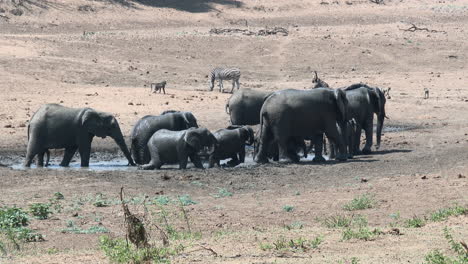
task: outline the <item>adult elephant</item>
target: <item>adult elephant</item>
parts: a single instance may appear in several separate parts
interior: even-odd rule
[[[157,131],[161,129],[166,129],[176,131],[184,130],[193,127],[198,128],[197,120],[191,112],[187,112],[168,110],[158,116],[148,115],[140,119],[134,126],[131,133],[131,152],[133,158],[137,164],[145,164],[149,162],[151,158],[147,144],[152,135]]]
[[[373,141],[373,127],[374,113],[377,114],[377,125],[376,136],[377,140],[376,149],[380,148],[382,129],[384,124],[384,120],[386,116],[385,111],[385,107],[386,99],[381,89],[376,87],[371,87],[364,84],[354,84],[344,89],[348,102],[348,118],[350,119],[354,118],[356,122],[356,132],[354,135],[354,154],[361,154],[359,149],[362,130],[365,130],[366,142],[362,152],[363,154],[367,154],[371,153],[371,148]]]
[[[32,117],[28,126],[28,142],[26,158],[24,165],[29,168],[33,159],[37,154],[37,166],[43,166],[43,155],[48,152],[48,149],[56,149],[65,148],[65,153],[60,166],[68,166],[77,149],[81,159],[81,166],[85,167],[89,166],[89,162],[92,139],[96,136],[103,138],[111,136],[123,152],[127,159],[130,165],[135,165],[126,144],[118,123],[114,116],[108,113],[100,112],[90,108],[72,108],[66,107],[56,104],[46,104],[39,108],[37,112]]]
[[[227,165],[235,166],[245,161],[245,145],[253,145],[255,139],[253,129],[247,126],[230,126],[227,128],[218,130],[213,133],[218,142],[218,146],[214,152],[210,155],[209,160],[209,168],[213,168],[216,163],[220,167],[220,160],[231,158]]]
[[[229,99],[225,107],[226,113],[230,115],[231,125],[256,125],[260,123],[260,111],[264,101],[273,92],[267,91],[256,90],[250,89],[240,89],[235,92]]]
[[[344,140],[342,136],[346,129],[345,124],[346,118],[347,100],[344,91],[340,89],[318,88],[309,90],[294,90],[292,89],[279,91],[274,93],[267,98],[262,107],[260,115],[261,117],[260,144],[255,158],[255,162],[262,163],[268,162],[268,146],[272,141],[278,144],[280,157],[285,157],[294,162],[299,160],[296,154],[288,149],[288,142],[294,138],[315,138],[314,143],[318,145],[316,148],[314,160],[318,160],[323,161],[322,153],[322,146],[318,135],[325,133],[332,141],[336,142],[339,148],[340,152],[337,156],[337,160],[346,160],[347,158]],[[339,125],[340,129],[337,128],[337,122]]]
[[[162,165],[177,163],[179,164],[179,169],[185,169],[189,158],[196,168],[204,168],[198,153],[205,147],[209,147],[208,153],[210,154],[214,152],[217,146],[217,141],[213,134],[206,128],[191,128],[181,131],[173,131],[165,129],[159,130],[153,134],[147,144],[150,152],[151,158],[150,163],[140,166],[139,169],[149,170],[156,169],[160,169]]]

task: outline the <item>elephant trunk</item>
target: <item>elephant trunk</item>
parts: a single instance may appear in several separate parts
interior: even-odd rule
[[[127,159],[129,163],[129,165],[135,166],[135,164],[131,156],[130,152],[127,147],[122,133],[121,132],[121,131],[117,124],[117,128],[113,130],[112,134],[109,136],[111,136],[122,151]]]
[[[380,148],[381,140],[381,136],[384,122],[385,116],[385,112],[383,111],[378,114],[377,126],[376,135],[377,142],[376,143],[376,149],[378,149]]]
[[[213,136],[210,137],[210,142],[208,150],[208,154],[210,154],[210,155],[214,153],[215,152],[217,147],[218,147],[218,143],[216,138]]]

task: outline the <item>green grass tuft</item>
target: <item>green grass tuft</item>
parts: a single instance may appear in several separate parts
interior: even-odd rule
[[[344,209],[349,211],[362,210],[375,207],[376,203],[374,196],[369,194],[363,194],[363,195],[356,197],[351,201],[343,206],[343,210]]]
[[[464,215],[468,214],[468,208],[456,205],[457,206],[446,208],[440,209],[437,211],[431,214],[429,218],[431,221],[438,222],[447,220],[449,216],[455,216]]]
[[[365,227],[358,228],[360,229],[355,230],[348,228],[343,231],[342,236],[342,240],[346,240],[355,239],[364,240],[366,241],[373,240],[379,235],[383,233],[381,231],[377,229],[371,230],[369,228]]]
[[[287,212],[291,212],[294,211],[295,207],[290,205],[287,205],[283,206],[283,211]]]
[[[413,218],[409,219],[406,220],[406,227],[413,228],[419,228],[424,226],[425,224],[425,220],[416,216],[413,216]]]

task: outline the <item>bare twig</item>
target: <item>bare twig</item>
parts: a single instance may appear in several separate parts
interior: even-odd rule
[[[201,245],[197,245],[201,248],[197,249],[195,249],[184,253],[192,253],[197,251],[206,250],[210,252],[216,257],[221,256],[218,253],[211,248],[206,247]]]
[[[432,30],[424,27],[419,27],[412,23],[411,24],[412,26],[406,29],[400,29],[400,30],[412,32],[419,31],[424,31],[434,33],[446,33],[446,31]]]
[[[379,4],[384,4],[384,0],[368,0],[372,3]]]
[[[126,237],[138,248],[145,247],[149,247],[148,240],[146,230],[142,221],[134,215],[129,211],[128,207],[123,198],[123,187],[121,187],[120,196],[122,207],[124,212],[125,222],[127,225],[127,230]]]

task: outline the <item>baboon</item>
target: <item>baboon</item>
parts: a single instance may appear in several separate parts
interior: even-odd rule
[[[317,73],[318,72],[314,71],[315,76],[314,77],[312,80],[312,85],[313,83],[312,89],[321,87],[330,88],[330,86],[324,81],[319,78]]]
[[[165,95],[165,89],[166,81],[162,81],[164,82],[156,83],[151,83],[150,88],[152,93],[156,93],[157,91],[161,92],[161,89]]]
[[[428,99],[429,97],[429,89],[428,88],[424,88],[424,99]]]

